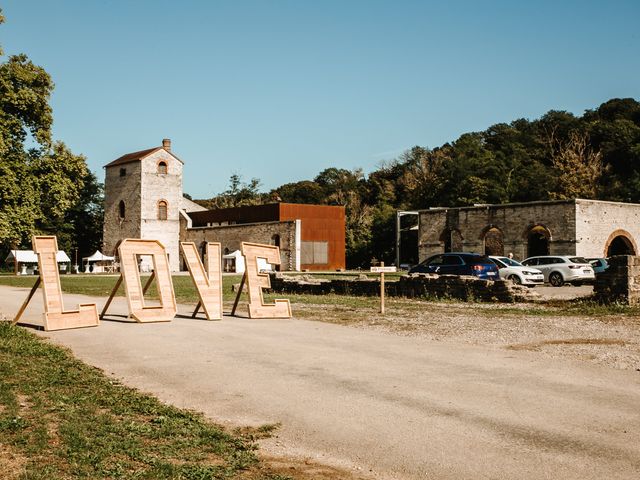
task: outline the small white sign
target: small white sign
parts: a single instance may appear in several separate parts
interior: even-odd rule
[[[373,273],[392,273],[397,272],[397,270],[396,266],[389,266],[381,267],[379,266],[375,266],[370,268],[370,272]]]

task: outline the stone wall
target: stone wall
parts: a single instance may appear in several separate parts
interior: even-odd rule
[[[594,293],[595,297],[599,302],[606,303],[613,303],[617,302],[632,305],[640,304],[640,256],[614,256],[609,258],[609,268],[604,272],[596,275],[596,279],[594,287]]]
[[[140,238],[141,232],[141,166],[139,161],[106,168],[105,175],[105,195],[103,237],[103,253],[112,256],[116,254],[115,248],[119,241],[125,238]],[[123,220],[119,215],[119,201],[125,201],[125,216]],[[125,169],[125,176],[120,175],[120,169]]]
[[[184,222],[184,227],[181,231],[181,241],[190,241],[199,246],[204,242],[220,242],[223,253],[227,248],[229,253],[241,249],[241,242],[249,242],[265,244],[273,244],[273,239],[276,234],[280,239],[281,270],[296,270],[299,265],[299,247],[296,241],[299,236],[300,221],[294,220],[290,221],[256,223],[250,224],[239,224],[233,225],[187,228]]]
[[[444,233],[448,230],[456,231],[460,238],[458,245],[452,245],[454,251],[485,253],[484,238],[487,231],[492,227],[499,229],[503,234],[504,254],[513,253],[515,257],[522,260],[528,256],[528,230],[537,225],[543,226],[550,234],[550,254],[561,255],[576,255],[576,231],[575,200],[565,201],[517,203],[511,204],[427,210],[420,211],[418,244],[420,262],[432,255],[444,252],[445,246]]]
[[[621,235],[627,238],[634,247],[634,252],[638,254],[636,239],[640,239],[640,205],[623,203],[588,200],[578,199],[576,203],[576,228],[577,250],[575,254],[586,257],[609,257],[607,250],[610,242],[616,236]]]
[[[394,297],[419,298],[445,298],[491,302],[503,302],[512,303],[518,301],[526,301],[538,296],[526,287],[518,286],[509,281],[500,280],[496,281],[484,280],[469,276],[415,274],[401,277],[398,281],[385,282],[385,294]],[[367,296],[379,296],[380,290],[380,280],[371,279],[351,280],[347,279],[327,280],[320,280],[310,277],[289,276],[280,274],[271,274],[271,281],[272,290],[278,293],[311,294],[324,295],[332,293],[344,295]]]

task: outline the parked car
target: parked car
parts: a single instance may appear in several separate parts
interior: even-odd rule
[[[501,256],[490,256],[489,258],[496,264],[499,270],[499,275],[501,279],[510,280],[516,284],[520,284],[531,287],[544,284],[544,276],[542,271],[534,268],[525,266],[513,259]]]
[[[592,266],[596,274],[604,272],[609,266],[607,260],[604,258],[587,258],[587,259]]]
[[[570,256],[538,256],[525,259],[522,263],[523,265],[536,268],[543,272],[545,281],[556,287],[560,287],[565,283],[570,283],[576,285],[587,283],[593,283],[595,279],[594,271],[590,263],[584,257]]]
[[[456,252],[433,255],[411,269],[410,268],[409,273],[430,273],[441,274],[464,275],[471,275],[483,279],[489,279],[493,280],[499,278],[498,269],[496,265],[487,256],[474,253]]]

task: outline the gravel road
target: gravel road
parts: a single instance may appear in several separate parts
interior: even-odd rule
[[[215,420],[230,425],[282,423],[278,436],[263,443],[267,454],[300,457],[348,469],[356,476],[383,479],[466,479],[489,478],[636,479],[640,477],[640,373],[633,370],[618,370],[580,361],[545,357],[535,352],[398,335],[380,330],[349,327],[305,320],[251,320],[231,317],[218,322],[177,318],[170,323],[140,325],[106,320],[97,328],[41,333],[53,342],[70,347],[79,358],[134,386],[176,405],[202,411]],[[26,296],[27,290],[0,286],[0,311],[10,317]],[[66,304],[96,300],[100,309],[105,300],[66,294]],[[27,311],[27,319],[38,321],[40,309],[36,304]],[[114,300],[114,311],[125,312],[124,298]]]

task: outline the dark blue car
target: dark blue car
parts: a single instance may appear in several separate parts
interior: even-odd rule
[[[460,275],[468,275],[477,277],[482,279],[497,280],[499,277],[498,268],[487,256],[474,253],[453,252],[451,253],[445,253],[432,256],[410,269],[408,273],[426,273]]]

